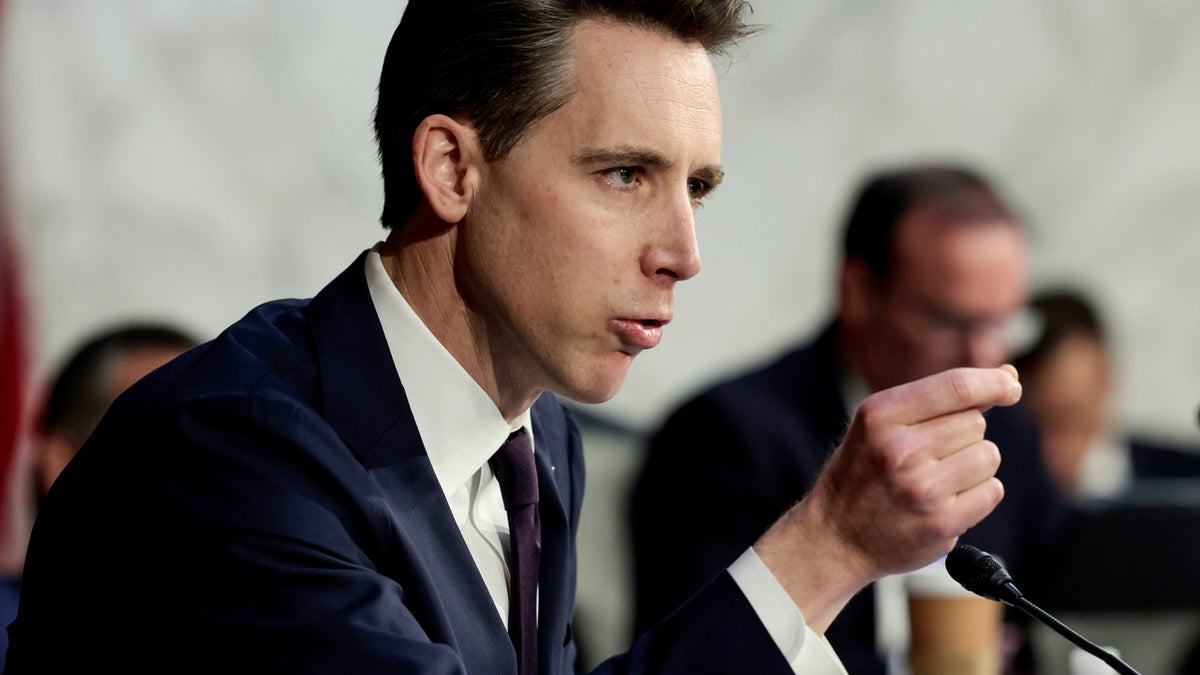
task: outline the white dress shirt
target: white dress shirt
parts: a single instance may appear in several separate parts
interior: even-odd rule
[[[531,418],[528,409],[510,426],[487,395],[432,334],[403,297],[386,272],[377,245],[366,257],[366,274],[370,296],[380,320],[397,374],[403,383],[418,431],[451,511],[502,620],[507,624],[509,600],[507,563],[508,523],[499,488],[487,462],[513,430],[524,426],[533,438]],[[748,549],[728,570],[796,673],[845,675],[845,671],[826,640],[812,631],[782,586],[752,549]]]

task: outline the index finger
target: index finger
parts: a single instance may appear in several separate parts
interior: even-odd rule
[[[1009,364],[996,368],[955,368],[879,392],[875,396],[881,417],[903,424],[914,424],[955,412],[974,408],[982,412],[994,406],[1012,405],[1020,399],[1022,390],[1016,369]]]

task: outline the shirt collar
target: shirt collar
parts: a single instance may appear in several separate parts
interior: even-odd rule
[[[839,388],[843,404],[849,415],[853,416],[859,406],[871,393],[870,388],[864,380],[849,369],[842,368],[839,373]]]
[[[524,411],[510,426],[484,391],[442,345],[410,306],[388,275],[379,252],[382,244],[376,244],[366,257],[366,276],[371,299],[378,314],[395,369],[404,387],[414,420],[442,490],[447,496],[457,490],[486,463],[513,430],[524,426],[532,437],[530,410]]]

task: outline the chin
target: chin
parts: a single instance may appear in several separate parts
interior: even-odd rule
[[[555,392],[579,403],[592,404],[596,404],[603,403],[613,398],[620,390],[621,383],[619,382],[614,385],[605,387],[595,386],[576,388],[559,392]]]
[[[624,357],[624,364],[615,368],[608,364],[594,371],[572,381],[564,381],[561,387],[555,390],[555,393],[580,403],[591,404],[603,403],[611,399],[619,392],[628,372],[628,365],[633,357]]]

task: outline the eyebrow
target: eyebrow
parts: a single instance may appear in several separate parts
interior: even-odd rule
[[[670,168],[673,163],[660,153],[650,149],[634,146],[619,146],[612,148],[586,149],[573,157],[572,161],[578,164],[589,165],[634,166],[646,166],[662,169]],[[724,169],[718,164],[710,164],[699,168],[693,175],[706,181],[714,188],[724,179]]]

